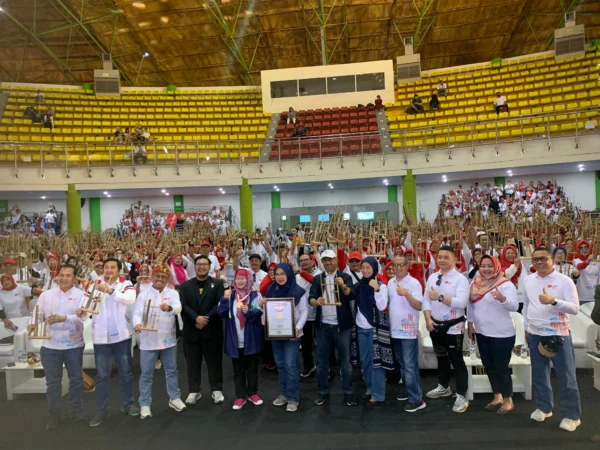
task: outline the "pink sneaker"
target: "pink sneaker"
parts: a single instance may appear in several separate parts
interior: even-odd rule
[[[245,405],[246,401],[245,399],[239,398],[235,400],[233,406],[233,410],[239,410]]]
[[[253,404],[258,406],[263,404],[263,400],[256,394],[253,395],[249,397],[249,399]]]

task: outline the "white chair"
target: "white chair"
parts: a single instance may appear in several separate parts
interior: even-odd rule
[[[575,360],[576,368],[593,368],[593,360],[587,356],[587,351],[596,351],[595,341],[598,336],[598,326],[584,313],[580,312],[579,314],[569,316],[571,324],[571,335],[573,344],[575,351]]]
[[[11,336],[14,336],[12,344],[0,344],[0,367],[5,367],[8,363],[13,362],[18,351],[26,349],[26,331],[30,318],[28,317],[21,317],[10,320],[19,328],[16,333],[0,324],[0,339],[4,339]]]

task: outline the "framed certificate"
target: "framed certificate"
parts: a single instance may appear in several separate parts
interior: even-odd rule
[[[269,340],[290,339],[296,339],[295,314],[295,302],[294,298],[266,298],[265,309],[265,339]]]

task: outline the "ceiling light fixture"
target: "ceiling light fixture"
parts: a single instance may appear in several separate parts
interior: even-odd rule
[[[144,52],[143,57],[146,58],[150,56],[149,52]]]
[[[165,193],[166,191],[167,190],[163,189],[162,188],[161,193]]]
[[[272,186],[275,188],[273,189],[278,189],[277,185]]]
[[[109,194],[106,196],[109,198],[113,197]]]
[[[103,192],[104,195],[108,195],[108,192],[106,191]]]
[[[40,198],[45,200],[46,198],[46,196],[43,196]]]
[[[167,196],[171,195],[167,192],[164,194]]]
[[[584,167],[584,164],[579,164],[578,167],[580,168]]]

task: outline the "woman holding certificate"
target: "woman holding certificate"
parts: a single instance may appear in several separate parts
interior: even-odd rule
[[[355,287],[356,297],[356,320],[361,367],[363,376],[367,389],[368,405],[375,405],[385,400],[385,370],[393,370],[394,366],[391,348],[389,321],[383,311],[387,308],[388,300],[387,286],[377,279],[378,269],[378,261],[372,257],[368,257],[362,260],[361,267],[362,278]]]
[[[263,313],[259,306],[260,294],[252,290],[253,284],[253,279],[248,269],[238,269],[235,274],[233,282],[233,290],[226,291],[218,306],[218,314],[226,321],[225,334],[225,353],[232,359],[236,397],[233,406],[233,410],[240,410],[246,403],[247,399],[257,406],[263,404],[263,400],[257,395],[258,385],[258,360],[263,347],[262,327],[261,318]]]
[[[296,278],[290,263],[280,263],[275,270],[275,282],[270,285],[266,293],[266,299],[260,300],[261,307],[267,307],[267,323],[269,319],[267,300],[272,299],[284,299],[293,298],[294,304],[293,316],[295,324],[295,338],[273,340],[272,344],[274,356],[278,371],[281,393],[273,402],[273,406],[280,406],[287,405],[287,412],[295,412],[299,405],[299,372],[297,366],[300,339],[307,317],[308,310],[307,303],[307,292],[296,284]]]

